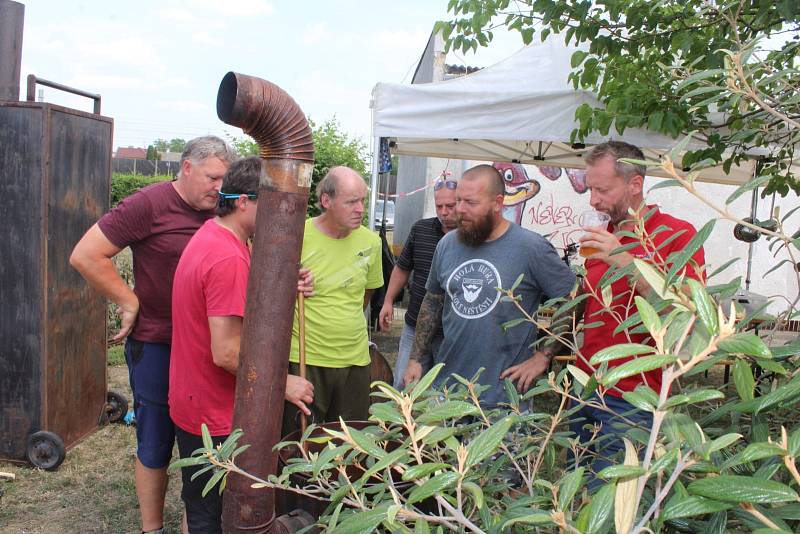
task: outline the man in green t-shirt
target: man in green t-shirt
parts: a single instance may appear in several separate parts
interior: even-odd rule
[[[307,378],[314,386],[314,402],[309,406],[315,423],[337,421],[340,416],[346,420],[364,420],[368,417],[370,373],[370,360],[366,321],[364,310],[373,290],[384,285],[380,259],[381,243],[378,235],[361,226],[367,189],[364,179],[355,171],[346,167],[334,167],[317,185],[317,196],[324,213],[306,221],[301,259],[302,265],[314,274],[316,296],[305,303],[305,326]],[[298,320],[295,313],[289,373],[299,374]],[[287,402],[284,415],[284,429],[285,435],[299,426],[298,410]]]

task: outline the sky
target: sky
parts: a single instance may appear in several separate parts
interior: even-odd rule
[[[116,2],[85,0],[23,0],[25,11],[22,64],[23,99],[25,78],[29,74],[102,95],[102,113],[115,121],[114,146],[146,146],[157,138],[189,138],[206,134],[243,136],[242,132],[219,121],[215,112],[216,93],[222,77],[230,70],[266,79],[284,88],[316,123],[335,117],[345,132],[369,144],[371,135],[370,94],[377,82],[409,83],[436,20],[447,19],[447,0],[360,1],[218,0]],[[450,52],[447,63],[486,67],[503,59],[523,46],[519,34],[498,32],[490,47],[466,56]],[[45,101],[91,111],[92,101],[43,87]]]

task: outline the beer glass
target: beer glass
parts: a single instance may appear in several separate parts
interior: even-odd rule
[[[584,229],[592,227],[599,227],[605,230],[611,219],[609,214],[591,209],[582,213],[580,220],[580,226]],[[580,246],[579,252],[581,256],[585,258],[590,256],[598,251],[595,247]]]

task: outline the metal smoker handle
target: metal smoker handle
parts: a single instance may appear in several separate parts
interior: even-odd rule
[[[93,112],[98,115],[100,114],[101,106],[101,96],[98,94],[91,93],[51,81],[39,78],[32,74],[27,76],[27,101],[34,102],[35,100],[35,88],[37,84],[49,87],[63,91],[92,99],[94,102]]]

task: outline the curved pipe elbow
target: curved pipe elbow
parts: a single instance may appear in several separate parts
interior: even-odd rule
[[[224,77],[219,88],[217,98],[217,115],[223,122],[240,128],[258,143],[260,150],[260,157],[267,159],[287,159],[314,162],[314,147],[312,133],[304,114],[295,101],[281,88],[263,79],[229,71]]]

